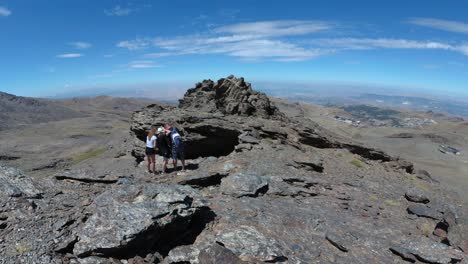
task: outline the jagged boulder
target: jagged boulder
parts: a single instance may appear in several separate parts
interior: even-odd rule
[[[93,255],[109,257],[132,257],[136,255],[145,255],[150,252],[158,252],[166,254],[169,249],[188,240],[193,239],[194,233],[200,230],[198,225],[203,225],[202,216],[207,209],[207,205],[200,197],[195,190],[187,186],[146,184],[147,185],[134,185],[115,188],[105,192],[97,197],[92,204],[92,214],[78,233],[78,240],[73,251],[77,256],[84,257]]]
[[[0,198],[5,199],[9,197],[37,198],[41,196],[42,192],[30,178],[23,174],[21,170],[14,168],[4,166],[0,165]]]
[[[179,107],[183,109],[198,110],[208,112],[220,112],[227,115],[256,116],[264,118],[270,118],[276,115],[280,115],[278,108],[273,105],[265,94],[253,90],[250,83],[245,82],[244,78],[237,78],[232,75],[228,77],[220,79],[216,83],[211,80],[204,80],[203,82],[197,83],[195,88],[189,89],[186,93],[184,97],[180,102]]]

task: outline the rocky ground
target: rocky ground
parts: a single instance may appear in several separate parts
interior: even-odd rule
[[[7,263],[407,263],[466,263],[468,248],[468,212],[466,204],[456,199],[426,172],[406,161],[328,131],[302,115],[283,113],[263,94],[256,92],[241,78],[231,76],[218,82],[204,81],[188,91],[178,107],[151,105],[134,113],[129,133],[110,150],[112,154],[79,168],[61,171],[50,177],[31,177],[12,167],[0,166],[0,262]],[[172,171],[163,175],[151,175],[145,172],[142,141],[150,125],[159,125],[171,122],[182,131],[187,147],[188,171]]]
[[[432,112],[423,112],[407,111],[399,109],[399,114],[395,116],[397,122],[402,123],[409,117],[415,117],[420,120],[430,119],[437,123],[414,127],[390,127],[386,126],[378,127],[355,126],[354,124],[347,124],[339,120],[335,120],[335,116],[345,116],[345,112],[340,109],[300,103],[292,103],[279,99],[274,99],[275,103],[282,112],[290,116],[299,116],[310,120],[344,138],[351,138],[356,142],[378,148],[391,155],[399,156],[414,163],[418,168],[430,171],[433,178],[439,181],[452,192],[456,192],[462,199],[468,202],[468,159],[467,151],[468,147],[468,122],[460,118]],[[454,148],[460,151],[460,155],[454,155],[447,151],[441,151],[443,146]],[[393,108],[386,111],[395,111]]]

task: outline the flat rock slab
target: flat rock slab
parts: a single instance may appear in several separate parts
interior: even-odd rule
[[[91,183],[116,183],[119,179],[119,177],[115,175],[109,174],[95,174],[95,173],[80,169],[81,170],[66,170],[62,172],[56,174],[55,177],[58,180],[70,180]]]
[[[244,133],[239,136],[239,141],[243,143],[252,144],[257,144],[261,142],[261,139],[258,138],[253,136],[248,133]]]
[[[451,261],[460,261],[464,258],[463,253],[459,250],[441,243],[433,241],[426,237],[416,237],[405,241],[399,245],[391,247],[390,249],[393,253],[398,255],[405,259],[413,262],[417,259],[427,263],[438,263],[436,264],[454,263]]]
[[[442,215],[440,211],[436,208],[431,207],[427,205],[421,204],[410,204],[407,209],[408,213],[422,217],[431,218],[437,220],[442,218]]]
[[[249,196],[253,197],[257,196],[268,188],[268,181],[263,177],[258,176],[254,175],[246,174],[239,173],[222,179],[221,184],[221,189],[222,193],[236,197]]]
[[[78,233],[78,241],[75,246],[73,252],[80,257],[86,257],[92,255],[98,255],[111,257],[116,256],[125,256],[127,251],[161,250],[175,241],[181,239],[194,215],[207,205],[195,190],[188,186],[147,184],[143,185],[133,185],[115,188],[105,192],[96,198],[91,206],[92,214]]]
[[[410,188],[405,194],[405,198],[409,201],[417,203],[423,203],[425,204],[430,202],[430,200],[427,193],[422,190],[418,188]]]

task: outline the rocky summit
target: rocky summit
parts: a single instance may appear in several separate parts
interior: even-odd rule
[[[115,156],[83,170],[68,170],[49,177],[32,178],[15,169],[0,166],[0,263],[198,263],[202,264],[231,263],[466,263],[468,258],[468,211],[466,205],[447,191],[425,171],[407,161],[337,135],[300,115],[288,115],[284,104],[276,106],[266,95],[255,91],[244,79],[231,76],[216,82],[207,79],[188,90],[178,107],[159,104],[153,104],[133,114],[128,136],[112,146]],[[151,175],[145,172],[144,143],[148,128],[170,123],[180,130],[186,145],[187,171],[172,170],[164,175]],[[287,108],[295,108],[292,102]]]

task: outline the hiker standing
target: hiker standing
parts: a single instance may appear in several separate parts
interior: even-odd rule
[[[147,157],[147,168],[149,173],[155,173],[155,168],[156,140],[157,140],[156,133],[156,127],[152,126],[147,136],[146,141],[146,148],[145,153]]]
[[[163,168],[161,174],[165,173],[167,171],[167,167],[168,161],[171,155],[171,150],[169,137],[167,136],[163,127],[159,127],[157,131],[158,132],[156,144],[159,150],[159,154],[162,156],[163,160]]]
[[[182,169],[184,172],[185,168],[185,161],[184,148],[184,144],[182,138],[179,133],[177,129],[173,127],[169,124],[166,124],[164,128],[165,128],[166,135],[168,135],[171,141],[172,145],[172,157],[173,161],[174,169],[177,169],[177,160],[180,159],[182,164]]]

